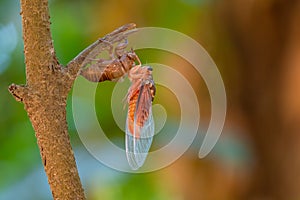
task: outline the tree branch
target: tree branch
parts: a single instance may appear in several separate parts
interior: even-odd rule
[[[47,177],[52,193],[54,199],[85,199],[83,190],[76,166],[75,160],[69,140],[66,117],[66,107],[67,95],[70,90],[72,82],[69,77],[65,75],[55,56],[50,30],[50,26],[48,6],[47,0],[21,0],[21,10],[23,30],[24,49],[26,64],[26,86],[20,86],[13,84],[9,87],[9,91],[13,94],[16,100],[23,102],[36,134],[37,141]]]
[[[24,47],[26,70],[26,86],[12,84],[9,88],[10,93],[14,96],[16,100],[24,103],[25,108],[33,126],[37,140],[44,167],[52,193],[54,199],[85,199],[84,193],[77,170],[74,155],[70,143],[66,118],[66,108],[67,96],[72,86],[75,79],[80,72],[81,65],[87,56],[91,53],[98,53],[107,48],[111,44],[126,39],[127,35],[134,31],[135,24],[127,24],[117,29],[103,38],[98,40],[87,48],[71,61],[66,68],[62,67],[57,60],[53,46],[50,28],[50,19],[47,0],[21,0],[21,10],[23,30]]]
[[[21,85],[20,86],[18,85],[13,84],[11,85],[10,85],[8,89],[11,94],[13,95],[16,100],[16,101],[21,102],[23,102],[23,99],[26,98],[26,97],[28,93],[27,88]]]
[[[43,76],[37,76],[36,72],[47,74],[51,73],[51,68],[48,66],[58,66],[57,60],[55,56],[51,35],[50,28],[50,18],[48,8],[48,0],[21,0],[21,10],[23,31],[24,49],[25,56],[27,84],[32,87],[38,84],[37,87],[39,87],[44,78]]]

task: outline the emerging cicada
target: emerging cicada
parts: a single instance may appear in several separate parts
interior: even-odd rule
[[[140,168],[143,164],[145,160],[151,145],[154,134],[154,123],[152,113],[152,102],[156,91],[154,82],[152,76],[152,67],[138,65],[129,70],[128,76],[132,83],[128,91],[127,97],[128,107],[128,111],[126,123],[126,153],[129,164],[132,169],[136,169]]]
[[[125,142],[127,159],[132,169],[138,169],[143,165],[151,145],[154,134],[154,125],[152,113],[152,103],[155,93],[155,87],[152,75],[152,68],[147,66],[142,66],[140,60],[133,50],[129,51],[124,50],[128,45],[126,35],[122,35],[122,27],[112,33],[117,33],[116,37],[123,41],[118,43],[115,48],[111,42],[105,40],[105,38],[99,40],[100,42],[98,46],[96,45],[92,51],[85,58],[82,64],[80,74],[88,80],[92,82],[101,82],[107,80],[114,81],[124,77],[127,73],[131,83],[131,85],[127,93],[128,111],[126,125],[126,135]],[[107,46],[110,58],[105,60],[99,57],[101,52],[105,49],[101,46]]]

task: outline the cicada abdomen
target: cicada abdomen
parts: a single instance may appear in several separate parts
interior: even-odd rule
[[[155,85],[152,76],[152,68],[147,66],[142,67],[139,65],[131,69],[128,76],[132,83],[128,91],[127,97],[128,105],[128,111],[126,123],[126,138],[125,142],[127,159],[131,168],[135,170],[141,167],[145,161],[147,155],[151,146],[152,141],[154,134],[154,123],[152,113],[152,103],[155,93]]]

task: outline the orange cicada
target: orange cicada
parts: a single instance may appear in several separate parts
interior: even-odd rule
[[[131,85],[128,91],[127,97],[128,107],[128,111],[126,123],[126,153],[128,161],[132,169],[136,169],[140,168],[143,164],[145,160],[151,145],[154,134],[154,123],[152,113],[152,101],[153,101],[156,89],[152,76],[152,68],[148,66],[137,65],[129,71],[128,76],[131,82]]]
[[[110,42],[101,39],[100,42],[105,43],[108,48],[110,58],[105,60],[106,59],[99,58],[99,54],[105,49],[95,47],[95,48],[85,59],[82,64],[82,68],[80,74],[88,80],[92,82],[101,82],[107,80],[114,81],[124,77],[127,73],[131,83],[131,85],[127,93],[128,111],[126,125],[126,137],[125,139],[126,153],[129,164],[133,169],[139,169],[143,164],[151,145],[154,134],[154,125],[152,113],[152,103],[155,93],[155,87],[152,75],[152,68],[148,66],[142,66],[140,60],[133,50],[129,51],[124,50],[127,46],[127,39],[123,38],[124,42],[118,43],[115,48]]]

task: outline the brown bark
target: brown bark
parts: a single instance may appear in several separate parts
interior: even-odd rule
[[[102,39],[98,40],[83,51],[76,58],[70,62],[66,68],[62,67],[57,60],[53,46],[51,37],[48,4],[48,0],[21,0],[21,10],[23,30],[24,47],[26,70],[26,86],[12,84],[8,89],[17,100],[23,102],[36,134],[37,141],[44,167],[52,193],[54,199],[85,199],[84,193],[77,170],[74,155],[70,143],[66,118],[66,108],[67,96],[75,79],[79,73],[81,65],[87,55],[97,47],[97,52],[106,48],[109,43],[117,42],[123,39],[126,34],[124,32],[135,28],[135,24],[127,24],[107,35]]]
[[[21,0],[21,10],[23,30],[24,47],[26,70],[26,86],[11,85],[9,88],[10,92],[15,96],[17,100],[23,102],[36,134],[37,141],[40,151],[45,170],[52,193],[54,199],[85,199],[83,190],[77,170],[75,160],[69,140],[66,117],[66,107],[67,95],[71,87],[73,80],[63,71],[56,58],[51,38],[48,5],[47,0]]]

